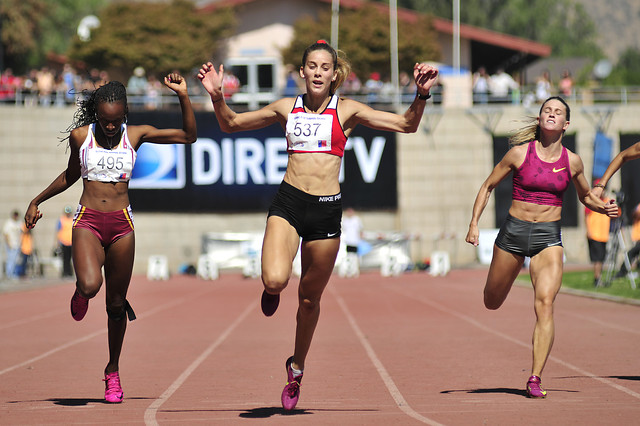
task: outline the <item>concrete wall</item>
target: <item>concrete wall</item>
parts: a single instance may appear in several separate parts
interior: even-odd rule
[[[473,202],[480,186],[492,169],[492,137],[474,118],[483,120],[486,116],[477,111],[472,117],[466,109],[440,109],[429,105],[418,133],[398,136],[398,174],[399,208],[397,212],[360,212],[365,229],[371,231],[400,231],[421,237],[412,243],[414,259],[418,260],[428,257],[435,248],[449,251],[454,265],[461,266],[476,262],[476,250],[464,242]],[[0,186],[0,214],[3,222],[14,208],[23,214],[30,200],[47,186],[67,165],[66,143],[59,141],[74,114],[75,108],[29,108],[2,105],[0,109],[0,166],[4,173]],[[195,262],[201,250],[201,235],[207,232],[263,232],[266,212],[247,214],[188,214],[136,213],[134,205],[137,246],[135,273],[145,273],[148,255],[163,254],[169,256],[171,270],[175,271],[180,263]],[[65,205],[77,206],[82,186],[78,182],[73,188],[40,205],[44,216],[34,231],[35,244],[41,256],[49,256],[54,246],[56,222]],[[592,146],[595,130],[592,118],[579,107],[573,107],[570,131],[576,134],[577,150],[583,159],[586,172],[592,168]],[[640,132],[640,123],[635,118],[640,115],[640,105],[618,106],[611,120],[607,134],[614,138],[614,148],[618,152],[618,132]],[[579,227],[562,229],[567,258],[570,262],[589,262],[582,217],[583,209],[579,208]],[[538,113],[518,106],[506,105],[493,112],[494,133],[504,135],[521,125],[516,121]],[[480,224],[483,228],[494,228],[493,198],[482,216]],[[612,181],[612,188],[619,187],[619,173]]]

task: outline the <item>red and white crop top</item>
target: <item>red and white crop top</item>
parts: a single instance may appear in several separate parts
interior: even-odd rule
[[[105,149],[96,142],[95,137],[95,123],[90,125],[87,136],[80,149],[80,157],[81,175],[83,179],[87,179],[91,181],[110,182],[129,182],[137,155],[136,151],[132,147],[127,135],[127,128],[126,124],[122,124],[121,133],[121,138],[117,146],[112,149]]]
[[[343,157],[345,145],[347,140],[338,118],[337,112],[338,96],[333,94],[324,111],[319,114],[312,114],[305,112],[304,105],[304,95],[298,95],[293,108],[289,114],[286,126],[286,137],[288,145],[287,150],[288,153],[302,153],[321,152]]]
[[[548,163],[541,160],[538,156],[536,150],[536,140],[529,143],[525,159],[522,165],[514,172],[513,179],[513,189],[512,196],[513,200],[522,201],[540,205],[558,206],[562,206],[563,195],[569,185],[571,178],[571,173],[568,152],[564,146],[560,157],[555,163]]]

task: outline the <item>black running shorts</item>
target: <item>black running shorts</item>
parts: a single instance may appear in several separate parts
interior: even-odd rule
[[[268,216],[274,215],[284,218],[293,226],[304,241],[308,241],[333,238],[339,238],[341,234],[342,202],[340,193],[335,195],[325,196],[312,195],[304,192],[283,181],[269,209]]]
[[[545,248],[555,246],[562,246],[560,221],[548,222],[529,222],[518,219],[508,215],[498,234],[495,243],[499,248],[510,253],[525,257],[532,257],[539,253]]]

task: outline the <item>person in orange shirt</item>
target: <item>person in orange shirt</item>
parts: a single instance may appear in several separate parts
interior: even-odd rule
[[[609,239],[610,227],[610,218],[606,215],[593,211],[585,207],[585,222],[586,226],[590,260],[594,268],[594,286],[597,286],[601,276],[604,261],[606,254],[606,246]],[[603,194],[599,197],[607,204],[609,199]]]
[[[73,224],[72,209],[70,206],[65,206],[63,215],[60,216],[56,229],[56,237],[58,246],[62,254],[62,277],[73,277],[72,258],[72,228]]]
[[[33,253],[33,237],[30,229],[27,228],[26,225],[22,224],[22,233],[20,245],[20,262],[17,269],[18,276],[23,277],[27,277],[27,272],[29,260]]]

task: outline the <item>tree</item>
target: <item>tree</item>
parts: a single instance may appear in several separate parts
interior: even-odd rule
[[[83,61],[91,67],[124,71],[129,72],[138,65],[159,75],[176,70],[186,73],[210,59],[216,50],[219,40],[223,40],[230,35],[235,23],[234,16],[230,8],[220,8],[208,14],[198,11],[194,3],[187,0],[175,0],[170,3],[141,2],[129,3],[120,2],[112,3],[105,7],[98,16],[101,23],[100,27],[93,30],[89,41],[83,42],[75,36],[68,56]]]
[[[623,52],[611,73],[604,81],[605,84],[612,85],[640,85],[640,50],[629,48]]]
[[[46,61],[46,55],[50,53],[64,54],[68,48],[70,41],[75,33],[79,22],[83,17],[89,14],[95,14],[107,0],[1,0],[0,5],[0,38],[4,53],[3,57],[5,66],[13,68],[16,73],[25,73],[28,68],[40,67]]]
[[[595,59],[603,58],[603,54],[596,42],[598,36],[595,24],[586,12],[583,6],[570,0],[460,0],[460,19],[463,23],[532,40],[552,46],[552,57],[586,56]],[[452,19],[452,0],[398,0],[398,4],[409,9],[432,13],[443,18]]]
[[[341,9],[339,25],[339,49],[345,52],[354,72],[361,78],[375,71],[385,76],[390,76],[389,15],[371,7],[363,7],[359,9]],[[415,62],[436,61],[440,59],[441,55],[437,42],[437,37],[429,17],[423,16],[416,22],[410,23],[398,20],[398,46],[399,70],[411,73]],[[331,13],[327,11],[320,14],[317,20],[309,16],[301,18],[294,23],[294,34],[291,44],[282,51],[283,62],[299,66],[303,50],[318,39],[330,41]]]
[[[3,58],[0,58],[6,67],[11,67],[20,72],[24,71],[29,63],[29,59],[37,48],[40,33],[40,29],[39,25],[43,18],[46,12],[46,4],[44,0],[3,0],[0,3],[0,42],[3,48]]]

